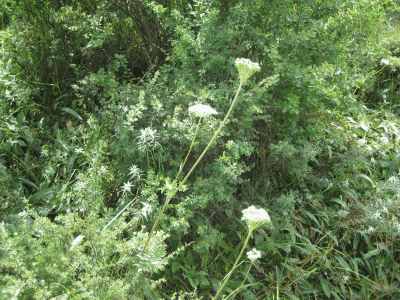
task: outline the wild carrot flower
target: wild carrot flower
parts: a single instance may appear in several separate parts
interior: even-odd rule
[[[243,85],[247,80],[247,79],[251,77],[255,72],[260,70],[260,67],[258,63],[254,63],[252,62],[248,59],[240,58],[235,59],[235,64],[238,70],[240,80]]]
[[[200,117],[204,117],[208,116],[212,114],[218,114],[218,112],[206,105],[205,105],[200,104],[196,105],[189,107],[189,112],[191,112],[195,114],[196,116]]]
[[[247,256],[252,263],[256,260],[260,258],[261,258],[261,251],[260,251],[255,248],[254,247],[251,251],[247,252]]]
[[[242,220],[246,221],[250,231],[252,231],[263,224],[271,222],[269,214],[263,209],[258,209],[254,207],[256,206],[250,206],[250,207],[242,211],[243,215]]]

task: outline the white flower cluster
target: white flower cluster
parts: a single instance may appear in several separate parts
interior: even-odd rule
[[[258,209],[254,207],[256,206],[250,206],[250,207],[242,211],[243,215],[242,220],[246,221],[250,231],[252,231],[263,224],[271,222],[269,214],[263,209]]]
[[[256,260],[260,258],[261,258],[261,251],[257,250],[258,249],[253,248],[251,251],[247,252],[247,255],[249,259],[252,263]]]
[[[157,140],[160,136],[157,134],[157,130],[154,130],[149,127],[140,130],[140,134],[138,138],[139,150],[143,152],[149,151],[153,150],[158,147],[161,146],[158,142]]]
[[[240,80],[243,85],[255,72],[260,70],[260,67],[258,63],[254,63],[247,59],[241,58],[239,58],[235,60],[235,64],[238,70]]]
[[[195,114],[196,116],[201,117],[205,117],[214,114],[218,114],[218,112],[206,105],[199,104],[197,105],[196,105],[189,107],[189,112],[191,112]]]

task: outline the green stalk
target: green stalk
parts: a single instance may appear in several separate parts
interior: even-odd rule
[[[245,276],[240,286],[238,286],[240,287],[236,289],[231,299],[233,300],[235,297],[240,291],[244,283],[245,282],[251,268],[253,264],[253,263],[252,261]]]
[[[202,153],[183,180],[180,183],[176,189],[172,192],[170,196],[168,196],[151,230],[147,240],[143,248],[139,254],[143,253],[146,249],[153,234],[166,208],[170,201],[175,195],[177,192],[184,184],[193,171],[209,149],[216,139],[218,135],[222,129],[225,125],[230,114],[236,102],[241,89],[243,84],[241,81],[237,90],[236,94],[228,111],[225,117],[221,123],[219,127],[205,149],[204,149]],[[196,137],[198,128],[197,128],[195,137]],[[178,177],[177,176],[174,182],[176,181]],[[191,146],[193,146],[194,139]]]
[[[212,300],[216,300],[218,296],[222,291],[225,286],[237,265],[245,249],[252,232],[249,228],[249,231],[243,246],[240,253],[235,262],[231,270],[223,281],[221,286],[214,297],[213,296]]]
[[[177,181],[182,170],[184,166],[185,165],[189,155],[193,147],[195,139],[196,139],[197,135],[200,125],[202,118],[201,116],[197,125],[196,131],[194,136],[189,150],[182,165],[181,166],[177,175],[172,185],[172,187],[174,187],[176,182]]]

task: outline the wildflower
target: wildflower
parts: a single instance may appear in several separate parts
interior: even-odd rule
[[[48,149],[46,149],[42,148],[41,156],[44,157],[48,157],[49,156],[49,152]]]
[[[261,258],[261,251],[260,251],[255,248],[254,247],[251,251],[247,252],[247,255],[249,259],[252,263],[256,260],[260,258]]]
[[[255,206],[250,206],[250,207],[242,211],[243,215],[242,220],[245,220],[248,226],[250,231],[252,231],[263,224],[271,222],[269,214],[263,209],[256,209]]]
[[[140,168],[137,167],[137,165],[132,165],[129,169],[129,174],[131,179],[133,178],[136,180],[134,181],[139,181],[141,178],[141,172]]]
[[[206,105],[199,104],[197,105],[196,105],[189,107],[189,112],[191,112],[195,114],[196,116],[201,117],[205,117],[214,114],[218,114],[218,112]]]
[[[84,153],[84,150],[81,148],[76,148],[75,151],[75,153],[79,154],[80,153]]]
[[[133,185],[128,181],[125,183],[124,184],[122,188],[124,193],[126,192],[130,192],[132,186],[133,188]]]
[[[105,175],[107,172],[107,167],[105,166],[101,166],[99,170],[99,172],[101,175]]]
[[[156,139],[160,137],[157,133],[157,130],[154,130],[149,127],[140,130],[140,136],[138,137],[139,149],[140,150],[144,152],[145,151],[152,150],[156,147],[161,146],[157,141]]]
[[[260,70],[260,67],[258,63],[254,63],[252,62],[248,59],[240,58],[235,59],[235,64],[238,69],[240,80],[243,85],[247,80],[247,79],[251,77],[255,72]]]

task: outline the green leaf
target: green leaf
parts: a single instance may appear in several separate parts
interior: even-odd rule
[[[197,288],[197,287],[199,284],[199,279],[197,278],[191,279],[193,278],[188,277],[188,279],[193,288]]]
[[[23,126],[22,125],[25,121],[25,116],[23,112],[20,112],[17,117],[17,122],[19,126]]]
[[[39,201],[45,198],[45,197],[49,196],[53,194],[55,190],[54,188],[48,188],[41,190],[34,194],[29,198],[29,200],[32,204],[36,204]]]
[[[225,241],[221,239],[219,242],[219,243],[224,249],[228,251],[232,251],[234,249],[229,245],[225,242]]]
[[[67,162],[66,167],[66,172],[69,172],[72,168],[74,164],[74,162],[76,158],[76,157],[74,154],[70,156]]]
[[[186,255],[187,261],[186,261],[187,263],[190,267],[194,265],[194,261],[192,253],[189,251],[187,251],[187,257]]]
[[[355,259],[353,259],[352,262],[354,267],[354,271],[356,276],[359,280],[359,277],[360,279],[358,269],[358,265]]]
[[[329,286],[327,281],[321,278],[319,278],[322,288],[325,294],[329,299],[330,297],[330,291]]]
[[[18,179],[22,182],[27,184],[33,187],[38,190],[39,188],[38,186],[29,180],[19,177]]]
[[[338,255],[335,255],[335,257],[336,259],[343,268],[348,270],[352,270],[350,266],[346,263],[344,259]]]
[[[356,177],[360,177],[365,179],[371,183],[372,187],[375,187],[375,184],[367,175],[363,174],[357,174]]]
[[[212,285],[215,292],[217,292],[219,290],[220,286],[220,284],[218,280],[214,278],[210,279]]]
[[[172,265],[172,272],[175,273],[181,266],[181,265],[178,261],[174,261]]]
[[[205,278],[201,278],[200,281],[200,285],[205,286],[206,286],[210,285],[208,280]]]
[[[312,220],[314,220],[316,224],[320,227],[321,227],[320,223],[318,221],[315,217],[315,216],[308,212],[309,211],[304,211],[305,214],[309,216]]]
[[[358,234],[356,234],[353,241],[353,250],[357,250],[356,249],[359,243],[360,237],[360,235]]]
[[[64,108],[60,109],[66,112],[79,119],[79,120],[83,120],[82,119],[78,113],[77,113],[73,110],[69,108],[65,107]]]
[[[28,145],[23,141],[21,140],[17,140],[17,142],[20,146],[24,147]]]
[[[285,291],[282,292],[291,299],[294,300],[299,300],[299,298],[294,295],[289,293]]]

